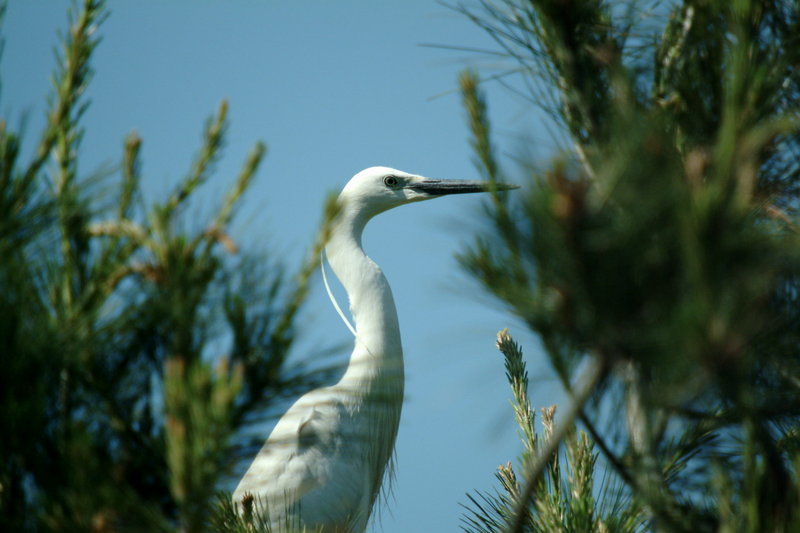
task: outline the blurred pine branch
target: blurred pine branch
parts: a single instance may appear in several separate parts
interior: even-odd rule
[[[543,435],[539,436],[534,427],[534,413],[528,397],[528,376],[521,348],[504,329],[498,335],[497,346],[504,357],[507,379],[512,391],[512,405],[523,446],[518,475],[511,463],[501,464],[495,474],[501,488],[495,493],[477,493],[468,495],[471,504],[466,507],[468,513],[463,519],[464,530],[473,533],[485,533],[502,531],[511,524],[519,531],[542,532],[638,532],[642,526],[641,510],[627,499],[615,496],[618,500],[596,502],[594,476],[597,457],[593,446],[585,432],[577,432],[570,421],[565,429],[555,425],[556,405],[542,409]],[[566,462],[562,466],[562,455],[548,451],[549,443],[563,440],[556,435],[561,432],[565,434]],[[533,464],[543,460],[541,474],[532,474]],[[530,486],[531,496],[525,493]],[[601,487],[600,493],[609,488]]]
[[[4,531],[201,531],[214,530],[219,484],[243,449],[249,447],[239,432],[273,400],[313,385],[314,379],[284,366],[296,333],[296,321],[319,257],[319,243],[295,277],[284,276],[282,266],[272,259],[241,250],[227,230],[267,150],[258,141],[216,212],[199,224],[183,225],[185,207],[212,176],[214,163],[221,158],[228,124],[226,101],[206,124],[203,142],[188,174],[164,201],[147,207],[140,196],[142,139],[133,132],[123,142],[118,184],[113,184],[111,197],[95,184],[113,177],[89,174],[79,165],[92,56],[100,41],[99,30],[109,11],[102,0],[85,0],[70,9],[69,28],[60,46],[46,122],[29,163],[20,161],[21,136],[0,120],[0,407],[0,522]]]
[[[601,452],[599,463],[615,481],[602,495],[613,500],[628,494],[644,528],[659,531],[792,531],[800,528],[796,438],[800,411],[798,351],[800,246],[796,229],[800,175],[800,7],[793,1],[612,2],[552,0],[501,0],[456,7],[488,32],[510,59],[531,102],[544,108],[571,138],[571,148],[542,173],[529,171],[547,165],[527,165],[528,193],[487,204],[489,226],[461,256],[463,267],[540,337],[552,367],[574,398],[578,373],[592,363],[606,369],[575,417]],[[489,135],[486,105],[474,73],[461,78],[479,172],[493,174],[502,172]],[[532,489],[510,516],[491,504],[472,509],[489,531],[533,531],[530,518],[561,493],[552,487],[545,494]],[[568,526],[551,523],[549,531],[573,531]],[[588,505],[576,507],[586,527]],[[523,474],[539,471],[523,462]]]

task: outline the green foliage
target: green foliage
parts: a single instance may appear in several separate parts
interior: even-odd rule
[[[218,502],[211,518],[211,530],[223,533],[325,533],[325,528],[321,526],[310,528],[296,523],[296,516],[292,517],[288,512],[284,518],[288,522],[282,522],[277,526],[270,521],[268,509],[258,504],[252,496],[245,496],[242,503],[244,508],[242,513],[237,512],[235,505],[232,501],[229,494],[220,494]]]
[[[524,488],[511,464],[500,465],[495,475],[502,489],[496,493],[479,493],[469,496],[472,507],[467,507],[469,514],[463,519],[465,531],[477,533],[500,531],[515,519],[516,510],[522,504],[525,511],[518,530],[529,532],[633,532],[641,529],[642,519],[640,509],[621,499],[608,506],[608,501],[596,502],[594,476],[597,455],[586,433],[569,426],[564,443],[566,449],[564,471],[559,453],[546,454],[547,459],[541,478],[522,477],[525,482],[533,485],[532,505],[524,504]],[[497,345],[504,357],[507,377],[513,396],[512,405],[523,445],[523,452],[519,461],[524,475],[528,474],[534,461],[545,454],[546,445],[553,440],[555,407],[542,408],[543,442],[534,429],[534,413],[527,394],[528,380],[521,349],[504,329],[498,335]]]
[[[256,262],[269,265],[269,259],[241,253],[226,229],[265,155],[265,145],[257,142],[215,214],[186,228],[184,209],[212,174],[225,142],[227,103],[207,122],[201,147],[187,175],[164,201],[147,207],[140,195],[142,140],[133,132],[124,141],[118,182],[109,187],[112,176],[87,175],[79,166],[87,88],[92,75],[90,59],[99,41],[98,30],[107,13],[104,1],[86,0],[75,6],[59,54],[45,125],[29,162],[20,161],[21,137],[0,120],[0,413],[0,523],[8,531],[204,531],[210,529],[218,484],[242,448],[232,437],[268,400],[308,387],[309,378],[287,374],[283,364],[294,339],[296,317],[307,293],[310,276],[318,261],[320,243],[292,281],[286,281],[279,268],[256,268]]]
[[[467,11],[519,63],[532,100],[546,107],[569,134],[573,148],[544,172],[531,175],[519,202],[498,195],[487,209],[490,227],[460,259],[469,272],[542,338],[550,362],[573,397],[565,425],[579,418],[602,453],[603,461],[626,487],[651,529],[670,531],[789,531],[799,527],[796,437],[800,404],[798,385],[798,301],[800,249],[797,228],[797,190],[800,174],[800,74],[800,11],[796,2],[690,0],[656,5],[588,1],[566,2],[504,0]],[[493,151],[477,80],[468,76],[461,81],[477,151]],[[540,480],[541,466],[556,450],[545,449],[526,471],[534,473],[513,516],[502,527],[522,532],[525,514],[539,509],[545,496],[533,488]],[[489,179],[501,179],[494,154],[478,153],[479,168]],[[540,93],[557,95],[551,100],[536,100]],[[608,422],[607,411],[624,413]]]
[[[184,531],[202,531],[208,519],[209,505],[215,492],[214,487],[220,472],[224,469],[228,452],[227,439],[233,430],[231,412],[242,381],[241,365],[231,373],[222,365],[215,374],[211,373],[207,365],[195,361],[187,368],[183,359],[178,356],[166,361],[164,381],[164,395],[166,454],[169,471],[171,493],[177,505]]]

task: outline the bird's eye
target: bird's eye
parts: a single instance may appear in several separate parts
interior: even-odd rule
[[[398,179],[394,176],[386,176],[384,179],[384,184],[388,187],[396,187],[398,184]]]

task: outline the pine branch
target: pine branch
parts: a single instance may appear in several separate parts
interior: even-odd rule
[[[527,482],[522,491],[511,519],[507,524],[507,533],[519,533],[523,531],[528,507],[531,503],[538,482],[547,465],[559,448],[562,441],[570,431],[580,410],[585,402],[600,382],[606,373],[605,366],[597,359],[592,359],[589,365],[583,372],[573,393],[572,400],[567,410],[561,425],[557,427],[539,450],[536,459],[526,466],[523,476]]]
[[[224,137],[227,126],[227,114],[228,104],[226,100],[221,100],[216,117],[208,119],[204,133],[204,141],[200,151],[193,162],[191,171],[178,186],[161,209],[161,216],[165,221],[170,219],[175,210],[184,202],[195,189],[206,181],[210,175],[214,164],[220,156],[220,152],[224,143]]]
[[[558,377],[568,386],[585,354],[595,354],[609,373],[593,395],[597,410],[577,409],[577,413],[608,461],[656,525],[677,531],[718,530],[720,510],[749,524],[770,523],[779,531],[796,523],[797,506],[785,503],[797,494],[796,474],[788,475],[793,458],[779,452],[782,437],[793,435],[798,418],[796,371],[800,242],[797,237],[798,164],[800,80],[796,71],[800,14],[794,2],[694,2],[668,6],[673,17],[661,25],[664,10],[654,10],[649,20],[625,22],[619,3],[574,2],[567,11],[560,1],[483,3],[468,14],[522,65],[541,65],[540,69],[521,69],[536,87],[548,84],[561,103],[560,124],[575,139],[574,153],[558,159],[543,176],[533,176],[530,195],[518,195],[518,207],[493,205],[487,216],[492,225],[461,258],[462,264],[519,319],[539,335]],[[719,504],[710,495],[710,466],[718,462],[724,465],[720,492],[750,507]],[[472,96],[467,104],[474,138],[488,137],[488,128],[475,122],[486,105]],[[598,416],[610,408],[624,412],[602,428]],[[556,527],[554,508],[540,507],[549,527]],[[647,24],[657,32],[653,41],[635,31]],[[607,434],[618,436],[624,419],[629,420],[627,434],[618,442]],[[472,142],[477,151],[495,150],[487,142]],[[513,211],[506,229],[496,221]],[[761,484],[772,475],[778,491]],[[528,486],[521,495],[524,502],[535,490]],[[536,475],[543,478],[544,461],[540,461]],[[650,51],[653,64],[642,63]],[[624,369],[635,368],[633,380]],[[618,399],[627,390],[628,403]]]
[[[34,158],[25,171],[22,184],[33,181],[50,155],[60,138],[62,155],[60,159],[63,171],[69,167],[74,156],[68,148],[79,138],[72,127],[85,109],[79,99],[83,94],[91,77],[90,58],[99,41],[94,34],[107,15],[104,0],[84,0],[77,19],[72,22],[67,38],[64,40],[62,53],[59,57],[60,70],[54,79],[55,93],[54,102],[51,104],[46,127],[37,147]],[[62,178],[62,187],[68,187],[69,173]]]
[[[274,379],[261,380],[260,406],[291,388],[300,388],[306,379],[299,375],[285,376],[280,364],[292,345],[296,318],[311,275],[309,266],[303,272],[305,288],[285,287],[277,265],[269,265],[251,285],[252,255],[243,250],[235,263],[222,254],[234,242],[225,232],[266,151],[258,142],[219,209],[203,225],[211,229],[190,235],[180,230],[180,210],[209,178],[225,141],[226,103],[206,127],[203,145],[188,174],[168,198],[149,209],[140,205],[141,140],[134,132],[125,140],[116,203],[107,202],[92,185],[101,178],[81,179],[79,162],[86,89],[92,73],[89,61],[98,42],[95,29],[105,17],[104,2],[87,0],[77,7],[60,57],[46,124],[30,164],[19,164],[19,137],[0,121],[0,342],[4,356],[0,360],[1,432],[0,449],[5,460],[0,468],[0,522],[14,530],[106,531],[119,528],[140,531],[207,531],[214,487],[229,465],[230,438],[243,421],[242,412],[254,404],[244,391],[247,357],[231,356],[235,363],[212,370],[212,360],[227,360],[218,350],[243,332],[253,332],[245,347],[274,369]],[[217,320],[226,310],[222,295],[252,306],[236,323]],[[55,163],[49,192],[39,178],[50,157]]]
[[[535,415],[529,401],[527,389],[528,385],[527,372],[523,361],[521,348],[510,336],[506,328],[497,334],[497,348],[504,356],[507,379],[511,386],[514,399],[513,406],[516,422],[522,433],[521,437],[527,453],[533,456],[536,452],[537,442],[534,426]]]

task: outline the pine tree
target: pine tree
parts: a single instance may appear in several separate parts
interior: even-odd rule
[[[249,443],[232,437],[266,407],[266,401],[307,388],[312,380],[304,374],[287,372],[283,363],[295,337],[295,319],[307,293],[320,243],[292,279],[284,275],[276,259],[239,250],[226,230],[267,149],[257,141],[220,206],[204,223],[185,224],[186,205],[211,175],[225,143],[227,104],[224,100],[204,128],[203,143],[188,172],[165,199],[147,206],[140,193],[142,140],[133,132],[121,144],[121,163],[115,175],[92,174],[80,166],[87,87],[92,76],[91,58],[99,42],[99,30],[108,13],[103,0],[85,0],[71,9],[69,28],[60,47],[45,128],[38,137],[31,161],[21,161],[22,136],[0,120],[0,458],[0,522],[4,531],[208,531],[215,512],[219,482]]]
[[[498,194],[487,208],[489,227],[460,258],[477,280],[542,340],[549,361],[572,398],[559,425],[526,454],[511,485],[507,467],[500,467],[501,492],[473,499],[467,529],[482,531],[800,531],[800,489],[797,476],[800,355],[798,192],[800,177],[800,5],[790,0],[689,0],[670,2],[605,2],[593,0],[502,0],[459,9],[486,30],[514,61],[530,104],[541,106],[562,126],[571,146],[549,166],[536,161],[526,166],[527,193],[506,198]],[[571,501],[562,492],[575,481],[550,478],[564,444],[575,450],[575,423],[586,431],[599,456],[594,468],[605,468],[613,478],[603,495],[613,501],[627,500],[628,516],[642,516],[643,522],[605,523],[589,503],[583,507],[580,528],[566,519],[541,528],[548,516]],[[461,81],[480,171],[490,179],[502,179],[477,76],[466,72]],[[567,451],[573,468],[583,468],[574,451]],[[524,421],[523,433],[529,441],[532,421]]]

